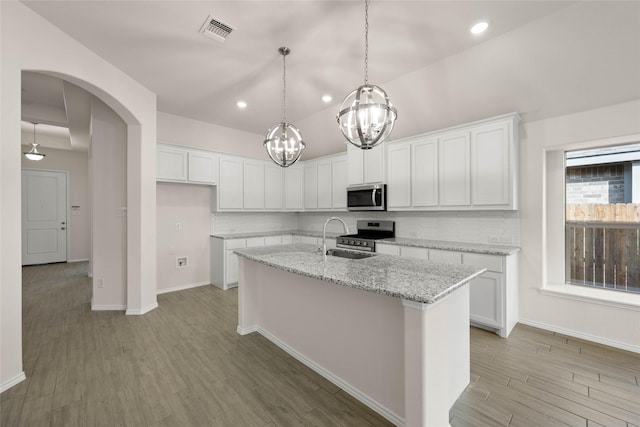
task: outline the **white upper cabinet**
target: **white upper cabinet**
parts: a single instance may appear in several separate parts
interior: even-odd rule
[[[512,130],[510,121],[503,121],[474,129],[471,134],[471,146],[472,200],[472,204],[478,206],[498,206],[509,205],[512,199],[514,210],[517,206],[516,200],[512,193],[515,182],[513,172],[512,149],[511,138]]]
[[[260,160],[243,160],[243,205],[244,209],[261,210],[265,209],[265,162]]]
[[[216,155],[212,152],[189,150],[188,155],[188,182],[207,184],[216,184],[217,178]]]
[[[368,150],[363,150],[354,146],[349,143],[347,152],[348,164],[348,184],[352,185],[376,183],[380,183],[384,182],[384,174],[385,170],[384,165],[384,143]]]
[[[285,181],[284,188],[285,186],[285,209],[288,210],[300,211],[304,209],[304,169],[302,164],[296,164],[286,168],[284,171]]]
[[[346,190],[348,183],[348,163],[346,154],[343,154],[332,159],[332,207],[335,209],[346,209]]]
[[[217,180],[216,153],[192,149],[185,147],[176,146],[161,144],[157,144],[156,151],[156,179],[159,181],[178,182],[211,185],[216,184]]]
[[[264,199],[265,197],[265,209],[270,210],[282,210],[284,207],[285,192],[284,191],[284,173],[285,169],[269,161],[265,166],[264,172],[265,176]]]
[[[304,209],[318,209],[318,178],[317,171],[318,169],[317,162],[314,161],[310,162],[304,162]]]
[[[188,160],[188,151],[180,148],[162,145],[158,144],[156,153],[157,173],[157,180],[166,181],[174,181],[183,182],[187,181],[188,175],[188,168],[187,164]]]
[[[426,140],[414,143],[411,147],[411,180],[412,184],[411,193],[411,199],[414,207],[433,207],[438,205],[439,198],[438,194],[438,172],[439,168],[438,163],[438,143],[436,139],[431,138]]]
[[[389,145],[387,154],[388,166],[387,201],[388,208],[407,208],[411,206],[411,192],[412,188],[411,177],[411,146],[408,142],[401,144],[395,144]]]
[[[317,166],[317,205],[318,209],[332,209],[332,166],[331,159],[323,159],[318,161]]]
[[[518,165],[518,147],[517,128],[519,119],[517,114],[510,114],[449,129],[416,136],[389,143],[387,147],[388,210],[516,210],[518,206],[517,181]]]
[[[244,204],[243,191],[243,162],[242,158],[227,156],[219,156],[219,182],[217,190],[217,207],[221,210],[241,210]]]
[[[439,164],[438,176],[439,178],[439,204],[442,206],[461,206],[470,205],[470,138],[468,132],[458,132],[438,138]]]

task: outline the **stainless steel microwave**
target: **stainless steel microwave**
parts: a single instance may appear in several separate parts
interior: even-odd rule
[[[347,209],[350,211],[386,211],[386,184],[370,184],[372,185],[353,186],[347,187]]]

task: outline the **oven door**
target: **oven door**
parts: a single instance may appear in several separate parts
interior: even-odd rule
[[[379,184],[377,185],[372,185],[348,187],[347,190],[347,209],[350,211],[386,211],[386,184]]]

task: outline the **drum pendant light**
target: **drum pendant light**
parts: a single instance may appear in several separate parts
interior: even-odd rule
[[[397,111],[390,102],[385,91],[379,87],[368,83],[368,14],[369,0],[365,0],[365,73],[364,84],[349,94],[345,99],[337,116],[337,120],[342,133],[351,144],[362,149],[370,149],[386,140],[393,129],[397,115]]]
[[[39,152],[38,153],[37,146],[40,145],[36,143],[36,127],[37,123],[32,123],[34,128],[33,133],[33,142],[31,143],[32,149],[28,152],[23,152],[26,158],[33,161],[37,161],[42,160],[45,156],[46,155]]]
[[[263,144],[272,160],[281,167],[287,167],[292,165],[298,161],[305,146],[300,131],[292,124],[287,122],[286,111],[286,56],[290,54],[290,49],[286,47],[280,47],[278,50],[283,58],[283,118],[282,122],[275,125],[268,130]]]

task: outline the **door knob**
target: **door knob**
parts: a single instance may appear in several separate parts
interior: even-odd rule
[[[61,227],[61,230],[66,230],[66,227]]]

